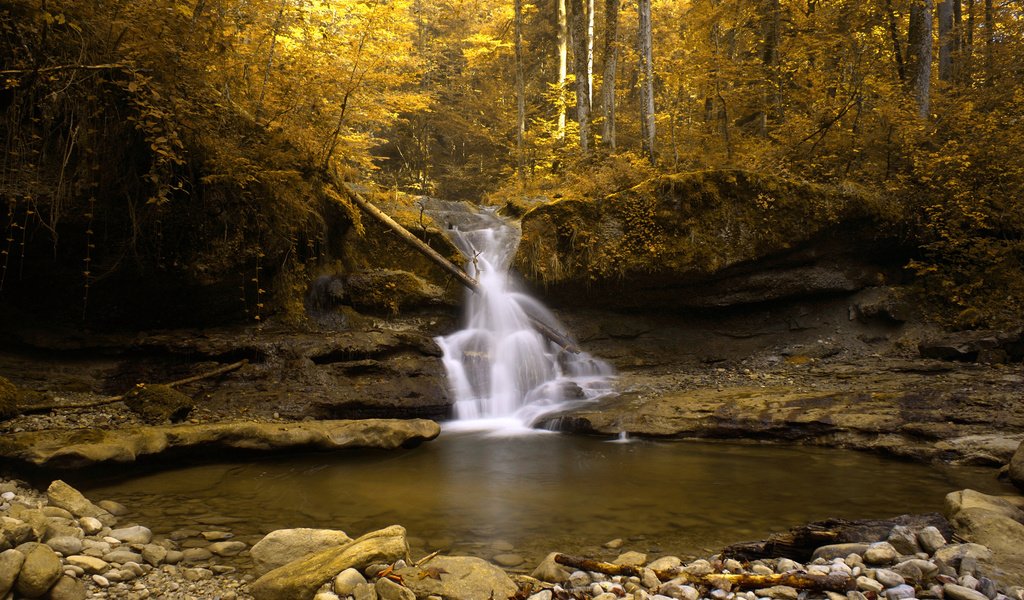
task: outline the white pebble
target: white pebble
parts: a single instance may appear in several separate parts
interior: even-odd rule
[[[109,586],[110,582],[107,578],[103,576],[95,573],[92,577],[93,582],[97,585],[104,588]]]

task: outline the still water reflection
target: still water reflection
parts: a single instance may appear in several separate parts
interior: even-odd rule
[[[230,529],[244,540],[280,527],[324,527],[341,529],[353,536],[398,522],[408,529],[415,556],[438,548],[487,558],[511,547],[534,563],[549,551],[593,552],[611,538],[626,538],[628,549],[684,555],[705,554],[731,542],[761,538],[771,532],[825,517],[878,518],[904,513],[940,510],[945,493],[967,487],[998,494],[1002,489],[989,469],[898,462],[856,452],[817,448],[685,442],[614,442],[554,434],[491,438],[481,433],[448,433],[413,450],[315,454],[235,464],[210,464],[156,473],[113,484],[83,485],[92,499],[112,498],[136,510],[132,517],[162,533],[181,528]]]

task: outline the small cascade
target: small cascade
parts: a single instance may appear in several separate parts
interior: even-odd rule
[[[530,425],[543,415],[574,401],[588,401],[610,392],[613,370],[608,364],[585,353],[574,354],[545,339],[531,324],[531,318],[557,331],[565,331],[563,327],[546,307],[518,289],[509,271],[520,240],[519,228],[486,209],[477,211],[465,204],[433,201],[431,212],[435,219],[447,225],[449,234],[466,258],[466,271],[480,283],[480,293],[467,292],[465,308],[465,328],[436,340],[444,352],[444,363],[455,398],[455,413],[458,420],[505,420],[512,424]]]

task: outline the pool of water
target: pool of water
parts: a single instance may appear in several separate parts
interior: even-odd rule
[[[532,566],[549,551],[614,555],[600,546],[613,538],[626,539],[625,548],[658,554],[705,555],[733,542],[757,539],[798,524],[829,517],[880,518],[898,514],[941,510],[944,494],[967,487],[990,493],[1006,492],[991,469],[901,462],[863,453],[831,449],[748,444],[636,441],[625,443],[548,433],[508,436],[446,431],[436,440],[410,450],[345,452],[282,457],[242,463],[207,464],[145,475],[118,482],[77,482],[92,499],[115,499],[134,510],[129,517],[162,533],[183,529],[229,529],[241,539],[253,541],[266,532],[282,527],[321,527],[342,529],[353,536],[396,523],[407,527],[414,558],[436,549],[488,558],[510,550],[528,558],[523,567]]]

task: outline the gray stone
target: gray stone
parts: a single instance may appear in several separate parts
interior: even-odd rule
[[[333,591],[340,596],[349,596],[353,594],[356,586],[367,583],[366,579],[357,569],[351,568],[347,568],[338,574],[333,581]]]
[[[104,526],[96,517],[83,517],[79,519],[79,524],[85,535],[94,535],[102,531]]]
[[[462,557],[438,556],[422,567],[408,567],[396,570],[408,587],[419,597],[437,595],[449,600],[474,600],[490,598],[506,598],[516,593],[517,587],[504,571],[478,558]]]
[[[767,588],[763,588],[755,590],[755,593],[760,597],[772,598],[778,600],[797,600],[799,593],[794,587],[778,585]]]
[[[189,548],[183,551],[183,561],[192,563],[206,561],[212,559],[213,553],[204,548]]]
[[[699,591],[692,586],[685,584],[678,580],[672,580],[661,585],[657,590],[657,594],[678,600],[698,600],[701,596]]]
[[[901,584],[886,590],[884,594],[887,600],[903,600],[915,597],[915,587],[905,584]]]
[[[371,584],[358,584],[353,591],[353,596],[354,600],[378,600],[375,587]]]
[[[941,532],[935,526],[927,526],[919,531],[917,535],[919,546],[930,555],[934,555],[936,551],[947,543]]]
[[[569,585],[574,588],[580,588],[589,585],[592,581],[591,575],[584,571],[577,570],[570,574],[568,580]]]
[[[889,542],[879,542],[870,545],[863,555],[864,561],[869,564],[876,565],[886,565],[893,564],[897,559],[899,555],[895,548]]]
[[[174,550],[168,550],[163,562],[169,565],[176,565],[184,560],[184,554],[182,551]]]
[[[868,577],[862,575],[856,578],[857,589],[868,592],[881,593],[884,589],[884,585],[877,581]]]
[[[168,549],[158,544],[146,544],[143,548],[141,552],[144,561],[153,566],[159,566],[166,558],[168,553]]]
[[[704,559],[699,559],[688,564],[680,569],[684,572],[690,575],[699,576],[707,575],[715,571],[710,563],[710,562]]]
[[[268,534],[251,548],[250,552],[255,563],[257,572],[264,573],[305,556],[330,548],[340,547],[353,541],[343,531],[327,529],[296,528],[276,530]]]
[[[46,593],[48,589],[56,583],[63,573],[60,559],[49,547],[43,544],[31,542],[22,546],[17,549],[25,555],[25,559],[15,583],[14,588],[17,594],[29,598],[37,598]]]
[[[88,597],[85,586],[75,578],[63,574],[44,596],[44,600],[84,600]]]
[[[9,549],[0,553],[0,598],[5,598],[9,591],[11,590],[25,560],[25,555],[18,551],[13,549]]]
[[[142,555],[125,548],[117,548],[108,553],[103,556],[103,559],[109,563],[114,563],[123,564],[129,562],[135,562],[139,563],[144,561]]]
[[[258,600],[289,600],[294,598],[304,600],[313,596],[320,587],[346,568],[362,569],[373,563],[391,564],[400,559],[408,559],[409,551],[404,528],[400,526],[392,526],[387,528],[369,533],[348,544],[328,548],[300,558],[266,573],[250,585],[250,593]]]
[[[906,583],[904,577],[894,571],[886,569],[876,569],[875,571],[874,578],[880,583],[889,589]]]
[[[93,503],[86,498],[76,489],[60,480],[55,480],[49,486],[46,493],[49,504],[66,510],[77,517],[94,517],[104,524],[110,526],[117,522],[114,515]]]
[[[55,551],[60,553],[64,556],[74,555],[80,553],[83,547],[83,543],[81,539],[77,537],[67,536],[62,536],[48,539],[46,544]]]
[[[910,528],[902,525],[897,525],[891,530],[887,540],[896,550],[899,554],[906,555],[913,555],[920,551],[921,549],[918,543],[917,536]]]
[[[141,525],[137,525],[129,527],[116,529],[109,532],[108,536],[116,539],[123,543],[130,544],[149,544],[153,538],[153,534],[151,530]]]
[[[822,546],[816,549],[812,555],[812,560],[821,558],[825,560],[830,561],[836,558],[844,558],[851,554],[863,555],[867,550],[870,544],[864,543],[843,543]]]
[[[975,589],[976,589],[984,594],[991,600],[995,600],[999,594],[997,584],[991,579],[987,577],[982,577]]]
[[[218,556],[227,557],[231,557],[236,556],[248,548],[244,542],[238,541],[220,541],[210,544],[207,548],[210,552]]]
[[[681,559],[675,556],[663,556],[649,563],[648,567],[656,571],[667,571],[679,567],[682,563]]]
[[[409,589],[385,577],[378,580],[375,585],[377,596],[380,600],[416,600],[416,594]]]
[[[792,571],[799,571],[804,570],[804,566],[797,562],[787,558],[780,558],[777,562],[777,569],[779,573],[784,573]]]
[[[1011,458],[1008,467],[1008,474],[1011,482],[1020,490],[1024,493],[1024,442],[1021,442]]]
[[[891,568],[893,571],[900,574],[906,579],[915,583],[921,584],[932,579],[938,572],[938,566],[930,561],[916,558],[901,562]]]
[[[545,558],[531,573],[531,577],[543,581],[551,583],[562,583],[570,580],[570,572],[562,565],[555,562],[554,558],[557,554],[556,551],[548,554]],[[589,575],[586,582],[589,583]]]
[[[957,584],[946,583],[943,587],[944,595],[951,600],[990,600],[984,594],[973,589]]]
[[[613,564],[627,566],[637,567],[646,563],[646,554],[634,551],[629,551],[619,555],[613,562]]]

